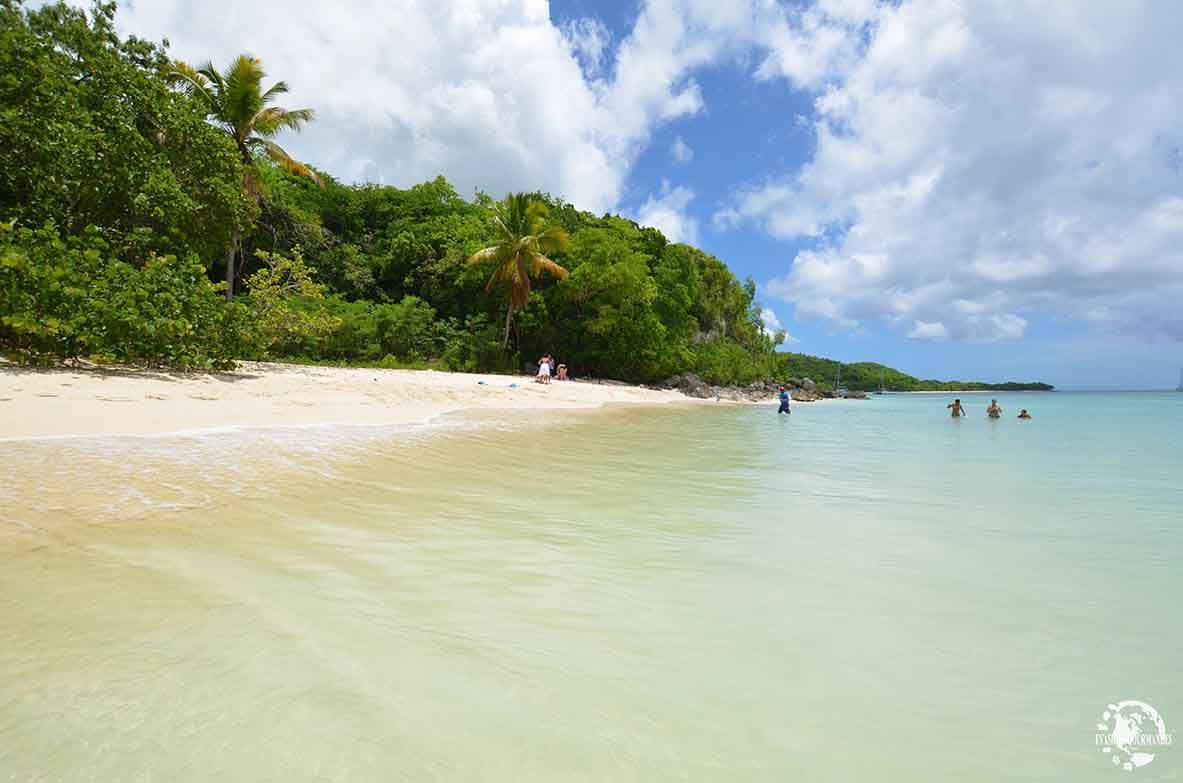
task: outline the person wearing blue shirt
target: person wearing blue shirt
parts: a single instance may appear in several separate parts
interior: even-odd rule
[[[790,405],[790,395],[784,386],[780,386],[779,399],[780,403],[778,411],[778,414],[791,414]]]

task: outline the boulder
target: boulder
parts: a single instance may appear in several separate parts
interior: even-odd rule
[[[687,373],[667,378],[663,385],[668,388],[675,389],[688,396],[703,399],[714,396],[711,388],[698,376],[692,373]]]
[[[811,392],[817,390],[817,385],[811,378],[805,378],[800,381],[801,388]]]

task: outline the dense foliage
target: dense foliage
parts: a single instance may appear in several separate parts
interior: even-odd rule
[[[142,264],[132,265],[113,255],[112,248],[96,228],[62,239],[53,227],[35,230],[0,223],[0,340],[28,360],[39,361],[87,356],[102,361],[165,364],[182,368],[227,367],[242,351],[244,307],[222,303],[196,256],[183,257],[150,255]]]
[[[158,47],[136,39],[120,40],[113,28],[114,5],[99,6],[91,16],[62,4],[24,13],[13,0],[0,0],[0,218],[36,228],[51,220],[66,235],[78,235],[91,226],[97,227],[117,255],[132,264],[142,264],[151,253],[197,254],[204,259],[218,257],[237,228],[249,225],[251,204],[241,196],[242,167],[232,142],[207,122],[189,99],[171,90],[159,74],[168,62]]]
[[[589,214],[545,193],[515,194],[497,202],[482,193],[465,200],[442,177],[407,189],[370,185],[348,186],[294,161],[270,140],[281,128],[296,128],[313,117],[309,110],[284,110],[267,104],[287,88],[280,82],[264,91],[261,62],[239,57],[225,73],[171,62],[162,47],[114,33],[114,4],[99,5],[89,14],[62,4],[27,10],[19,0],[0,0],[0,222],[0,348],[19,359],[85,358],[220,367],[233,357],[514,371],[551,351],[576,374],[649,382],[692,371],[714,384],[739,384],[772,377],[811,376],[824,385],[836,374],[836,362],[774,351],[782,336],[768,335],[761,324],[754,281],[739,282],[721,260],[619,216]],[[923,382],[873,364],[845,367],[843,385],[872,390],[885,370],[888,388],[927,388]],[[219,301],[229,286],[217,280],[242,282],[245,295],[231,302]],[[252,110],[231,112],[234,95]]]
[[[811,378],[824,388],[831,389],[839,385],[850,390],[873,391],[882,388],[888,391],[970,391],[974,390],[1019,391],[1049,391],[1054,388],[1049,384],[1012,382],[991,384],[979,382],[930,380],[919,379],[883,365],[869,362],[843,363],[831,359],[796,353],[778,354],[782,358],[784,374],[790,377]]]

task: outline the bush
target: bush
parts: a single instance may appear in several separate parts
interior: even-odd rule
[[[694,347],[693,371],[709,383],[721,385],[744,385],[755,381],[775,376],[774,356],[770,354],[753,353],[736,343],[729,340],[716,339],[704,342]]]
[[[255,255],[264,266],[246,279],[246,285],[249,293],[245,300],[252,326],[248,336],[252,354],[264,359],[276,345],[304,341],[313,341],[335,329],[340,321],[320,306],[324,299],[324,286],[313,281],[311,271],[298,251],[290,257],[258,250]]]
[[[82,235],[63,239],[52,225],[36,230],[0,223],[0,344],[20,361],[39,362],[87,357],[98,361],[161,364],[182,368],[217,368],[229,366],[241,347],[245,314],[241,306],[226,304],[196,257],[150,256],[141,268],[111,257],[110,248],[97,229],[89,228]]]
[[[304,334],[288,333],[270,343],[270,352],[275,356],[310,357],[369,363],[387,360],[401,365],[441,358],[450,352],[459,361],[481,354],[479,349],[466,350],[453,348],[457,341],[463,342],[466,334],[455,319],[437,319],[435,309],[416,296],[405,296],[398,303],[348,302],[337,296],[324,299],[302,296],[291,301],[292,312],[307,320],[315,317],[330,324],[327,328]]]

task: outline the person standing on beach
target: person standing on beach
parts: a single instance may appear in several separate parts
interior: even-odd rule
[[[996,399],[992,399],[990,405],[987,410],[988,417],[994,419],[1000,418],[1002,411],[1001,407],[998,404]]]
[[[551,368],[549,355],[545,355],[538,361],[537,382],[544,384],[549,384],[551,377]]]
[[[954,400],[954,402],[946,406],[948,410],[951,409],[951,414],[953,418],[959,418],[965,415],[965,411],[959,398]]]
[[[778,414],[791,414],[790,405],[790,395],[785,386],[779,386],[779,403]]]

